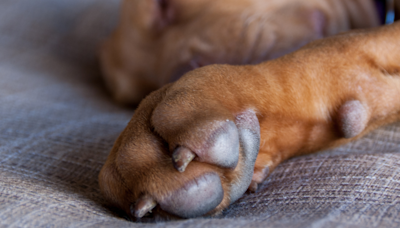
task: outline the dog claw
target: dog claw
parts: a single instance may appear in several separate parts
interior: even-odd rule
[[[144,196],[140,198],[139,199],[135,205],[135,206],[131,208],[131,213],[137,218],[141,218],[147,214],[147,213],[151,213],[151,211],[157,204],[157,203],[152,197],[148,196]]]
[[[184,172],[188,164],[194,159],[196,155],[188,149],[183,147],[179,147],[173,152],[172,159],[173,157],[173,162],[175,169],[176,169],[180,172]]]
[[[253,193],[257,192],[258,187],[258,183],[254,181],[252,181],[248,189],[249,191],[249,192]]]

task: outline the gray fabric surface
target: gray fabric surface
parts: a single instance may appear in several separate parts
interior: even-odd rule
[[[102,84],[96,58],[99,43],[109,33],[116,22],[119,0],[0,0],[0,206],[0,227],[201,227],[211,226],[240,227],[400,227],[400,165],[400,124],[398,123],[376,130],[362,139],[338,149],[292,159],[280,165],[255,194],[247,194],[217,218],[203,218],[154,224],[133,223],[117,216],[114,212],[107,208],[98,188],[97,176],[114,141],[130,119],[133,110],[125,109],[113,103]]]

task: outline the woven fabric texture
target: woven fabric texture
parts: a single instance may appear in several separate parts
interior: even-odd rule
[[[129,120],[134,110],[123,108],[113,103],[103,86],[96,57],[100,43],[110,32],[117,21],[120,0],[0,0],[0,227],[205,227],[209,226],[244,227],[400,227],[400,124],[396,123],[379,129],[351,144],[332,150],[292,159],[280,165],[255,194],[246,194],[217,218],[204,218],[158,223],[133,223],[122,218],[106,207],[106,203],[99,192],[97,176],[114,142]]]

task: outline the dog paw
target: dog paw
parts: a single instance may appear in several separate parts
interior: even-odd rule
[[[173,92],[167,87],[152,94],[141,103],[127,127],[117,140],[108,159],[99,176],[101,190],[109,201],[133,217],[141,218],[156,207],[164,213],[185,218],[216,214],[241,197],[251,184],[255,162],[259,151],[260,133],[260,127],[255,111],[249,108],[237,113],[233,113],[227,108],[216,102],[202,102],[187,91]]]

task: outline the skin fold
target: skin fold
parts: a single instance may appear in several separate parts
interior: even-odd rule
[[[273,60],[252,65],[233,66],[221,64],[211,65],[191,71],[175,82],[167,85],[147,96],[140,104],[128,125],[118,138],[99,176],[100,188],[106,198],[115,206],[122,209],[131,218],[140,218],[152,209],[161,214],[186,218],[217,214],[236,200],[249,187],[254,190],[277,165],[288,158],[338,146],[356,139],[379,126],[398,120],[400,108],[400,22],[374,29],[358,30],[315,41],[294,52]]]

